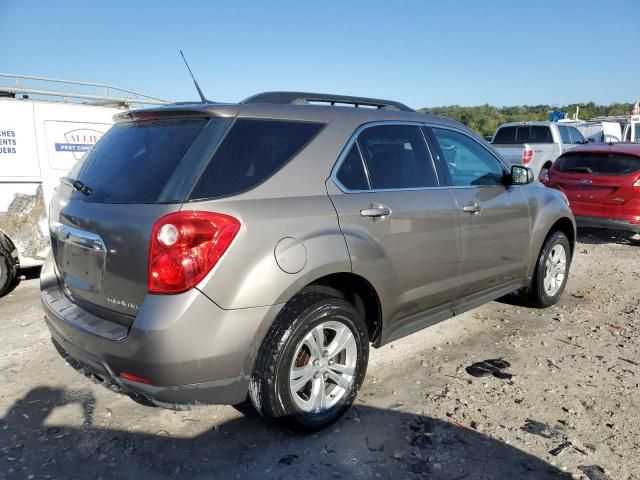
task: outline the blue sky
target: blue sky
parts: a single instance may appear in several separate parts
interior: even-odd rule
[[[135,1],[106,0],[101,2],[1,0],[0,44],[4,45],[0,71],[116,84],[175,101],[197,98],[177,51],[182,47],[206,95],[216,101],[238,101],[257,92],[269,90],[303,90],[391,98],[415,107],[455,104],[468,105],[559,104],[592,101],[599,103],[628,102],[640,97],[640,0],[516,1],[505,0],[413,1],[225,1]]]

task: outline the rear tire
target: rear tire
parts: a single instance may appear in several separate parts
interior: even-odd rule
[[[538,258],[531,285],[526,294],[526,298],[534,307],[543,308],[549,307],[557,303],[563,292],[567,281],[571,259],[571,251],[569,242],[565,234],[559,231],[555,231],[547,238]]]
[[[10,255],[0,247],[0,297],[1,297],[7,294],[15,288],[19,282],[19,279],[16,265]]]
[[[290,430],[307,433],[322,429],[338,419],[352,404],[364,380],[368,362],[369,340],[364,320],[354,306],[342,299],[316,292],[300,293],[289,301],[278,316],[261,345],[250,382],[249,394],[255,409],[265,417],[275,420]]]

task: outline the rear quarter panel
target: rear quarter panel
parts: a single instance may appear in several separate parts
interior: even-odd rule
[[[230,309],[255,307],[284,303],[307,284],[318,278],[331,273],[351,271],[351,265],[344,237],[339,229],[335,210],[326,193],[318,195],[289,198],[249,199],[190,203],[183,206],[183,210],[192,209],[203,209],[231,215],[241,220],[241,228],[228,250],[210,273],[197,287],[221,308]],[[296,247],[296,257],[301,267],[299,271],[295,268],[289,273],[281,268],[276,257],[276,247],[282,239],[296,239],[292,242]]]

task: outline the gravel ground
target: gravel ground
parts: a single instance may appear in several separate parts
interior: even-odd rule
[[[531,478],[640,479],[640,423],[637,407],[640,391],[640,348],[636,342],[640,317],[640,241],[610,232],[587,230],[581,233],[567,290],[557,306],[543,311],[520,306],[516,299],[494,302],[372,352],[368,375],[355,407],[341,420],[324,432],[305,437],[284,432],[249,412],[219,405],[178,412],[147,406],[102,385],[74,369],[53,347],[43,322],[36,279],[27,280],[0,303],[0,478],[106,478],[193,478],[197,479],[338,478],[520,479]],[[465,370],[471,363],[499,357],[509,361],[511,379],[471,377]]]

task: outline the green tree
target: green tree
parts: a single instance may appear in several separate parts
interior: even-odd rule
[[[556,111],[566,112],[570,118],[579,106],[579,119],[586,120],[601,116],[611,116],[626,115],[630,113],[632,107],[632,103],[614,103],[610,105],[597,105],[594,101],[585,103],[565,105],[561,107],[554,107],[547,105],[527,106],[529,105],[497,107],[487,104],[468,107],[457,105],[423,108],[419,112],[447,117],[459,121],[483,135],[493,135],[499,125],[506,122],[524,121],[547,120],[549,112]]]

